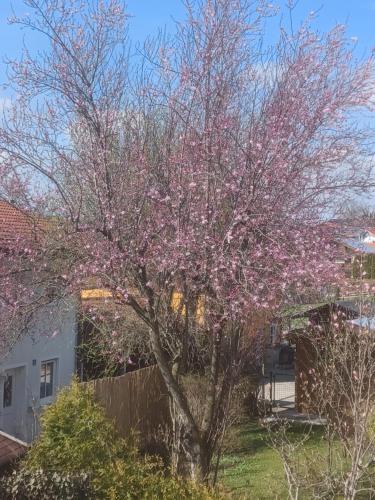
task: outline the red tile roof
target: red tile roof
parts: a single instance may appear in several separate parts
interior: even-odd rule
[[[38,224],[36,219],[29,214],[4,201],[0,201],[0,241],[14,241],[20,238],[25,238],[35,240],[36,230]]]
[[[28,446],[26,442],[21,441],[10,435],[0,431],[0,468],[10,463],[24,455],[28,451]]]

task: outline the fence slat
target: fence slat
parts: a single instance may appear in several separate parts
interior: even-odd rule
[[[168,393],[160,372],[157,366],[151,366],[116,377],[110,377],[87,382],[93,389],[95,398],[104,406],[107,415],[114,423],[120,435],[127,438],[134,430],[139,433],[139,437],[142,445],[146,445],[155,440],[156,433],[170,424],[169,400]]]

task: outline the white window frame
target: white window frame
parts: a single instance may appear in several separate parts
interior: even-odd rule
[[[13,372],[9,373],[5,372],[4,377],[2,384],[2,410],[6,412],[12,409],[14,405],[15,390],[15,377]],[[5,389],[5,384],[8,377],[11,377],[12,381],[11,386],[11,404],[6,406],[4,405]]]
[[[50,404],[53,400],[55,395],[57,384],[56,385],[57,377],[58,360],[55,358],[56,359],[51,359],[43,360],[40,362],[39,379],[39,391],[40,401],[42,405],[46,404]],[[41,393],[41,387],[42,369],[43,365],[48,365],[46,364],[51,364],[52,366],[52,379],[51,383],[52,387],[52,394],[47,396],[42,396]]]

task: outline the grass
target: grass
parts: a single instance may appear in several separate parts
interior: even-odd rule
[[[231,440],[231,451],[226,453],[222,460],[220,468],[220,480],[224,487],[231,492],[233,498],[241,498],[254,500],[287,499],[287,491],[282,464],[278,454],[267,443],[267,431],[254,421],[246,421],[236,429],[235,435]],[[313,429],[308,440],[304,446],[304,452],[316,455],[318,451],[323,452],[326,445],[323,439],[323,430],[319,427]],[[291,437],[295,436],[297,440],[307,430],[302,424],[295,424],[290,431]]]

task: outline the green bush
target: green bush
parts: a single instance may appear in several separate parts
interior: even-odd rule
[[[72,500],[91,500],[94,494],[90,482],[89,478],[85,473],[73,475],[71,474],[63,475],[57,472],[49,472],[41,469],[29,470],[23,467],[13,473],[8,477],[0,479],[0,498],[3,500],[36,500],[34,499],[43,500],[57,499]]]
[[[107,419],[101,406],[95,402],[91,389],[74,381],[70,387],[61,390],[55,402],[46,409],[41,419],[42,431],[40,438],[31,448],[16,474],[9,477],[6,484],[7,495],[11,491],[14,495],[8,497],[16,500],[57,499],[81,499],[87,498],[109,500],[148,499],[183,500],[208,500],[214,497],[205,487],[175,478],[165,473],[161,460],[150,457],[141,457],[134,444],[119,437],[112,423]]]
[[[46,409],[41,418],[42,434],[31,449],[27,456],[25,465],[29,468],[47,469],[66,473],[87,472],[97,469],[119,457],[134,454],[135,450],[117,435],[111,422],[106,418],[103,408],[94,401],[93,394],[90,386],[78,384],[75,380],[70,386],[61,390],[55,402]]]
[[[213,497],[210,491],[204,487],[187,481],[183,481],[164,474],[157,461],[153,459],[145,459],[140,466],[139,462],[137,468],[124,461],[120,461],[111,469],[111,473],[107,474],[105,470],[102,471],[102,475],[97,479],[97,484],[100,483],[100,489],[106,492],[104,499],[113,500],[142,499],[185,500],[206,500],[219,499],[219,496]]]

